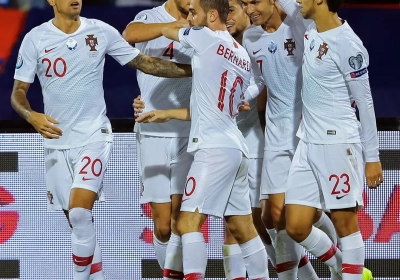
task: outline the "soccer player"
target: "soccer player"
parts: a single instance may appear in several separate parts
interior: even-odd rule
[[[252,26],[245,31],[243,44],[251,57],[256,85],[249,88],[247,94],[253,98],[261,91],[265,84],[268,88],[268,97],[266,115],[266,123],[263,170],[262,169],[261,193],[269,195],[272,217],[277,233],[273,230],[268,231],[275,242],[276,268],[279,279],[307,279],[316,279],[317,277],[302,247],[289,237],[285,229],[285,192],[288,185],[287,180],[291,163],[298,140],[296,136],[296,131],[300,122],[302,104],[301,103],[301,68],[303,49],[303,38],[307,23],[302,20],[294,20],[286,15],[280,6],[274,0],[242,0],[243,8],[253,22]],[[337,236],[331,222],[324,213],[318,212],[315,218],[315,225],[328,232],[334,243]],[[257,77],[264,77],[258,81]]]
[[[191,68],[145,55],[129,45],[115,29],[101,21],[79,17],[83,1],[48,0],[49,4],[53,7],[55,15],[53,19],[33,29],[25,36],[21,46],[16,66],[14,87],[11,98],[13,108],[37,130],[44,137],[48,210],[64,210],[72,229],[72,250],[75,267],[74,280],[104,279],[101,262],[101,252],[96,240],[91,211],[95,200],[103,198],[102,182],[111,151],[112,141],[111,126],[107,117],[102,84],[105,54],[109,54],[121,64],[155,75],[171,77],[183,77],[191,75]],[[26,96],[29,86],[34,80],[36,73],[42,86],[45,110],[45,114],[33,111]]]
[[[303,104],[303,117],[298,134],[301,139],[295,153],[289,175],[286,197],[286,226],[288,234],[311,253],[331,266],[341,266],[343,280],[354,280],[362,278],[365,250],[357,219],[357,210],[363,206],[362,194],[365,174],[369,188],[377,188],[383,181],[382,169],[379,159],[379,147],[375,116],[368,75],[369,56],[359,37],[353,31],[347,22],[339,18],[338,13],[342,0],[298,0],[300,7],[290,0],[280,0],[282,4],[293,18],[301,15],[305,18],[314,20],[305,33],[304,43],[302,100]],[[321,208],[330,210],[333,223],[340,240],[342,255],[342,264],[335,263],[334,255],[336,248],[333,244],[328,244],[326,235],[311,225],[316,210]],[[352,103],[352,99],[357,104],[362,131],[361,136],[358,127],[358,122]],[[362,157],[364,151],[365,163]],[[365,146],[363,151],[362,140]]]
[[[190,110],[184,109],[161,110],[148,112],[136,120],[145,122],[166,121],[173,119],[192,120],[188,150],[195,155],[188,175],[178,222],[178,230],[182,237],[183,251],[183,266],[185,279],[204,279],[207,260],[206,246],[200,228],[208,215],[219,217],[225,216],[230,231],[238,242],[243,255],[247,270],[250,279],[268,279],[267,254],[252,222],[250,201],[248,191],[248,149],[244,139],[235,122],[235,118],[244,95],[244,90],[249,86],[251,69],[248,54],[230,35],[226,29],[226,21],[229,10],[229,0],[191,0],[188,20],[196,27],[184,29],[170,28],[163,28],[163,35],[180,42],[183,46],[194,49],[194,55],[192,59],[193,79]]]
[[[159,124],[155,123],[147,125],[136,123],[135,128],[137,143],[138,164],[142,187],[141,204],[150,203],[154,226],[153,244],[157,260],[166,278],[182,274],[182,263],[174,260],[181,259],[181,243],[176,226],[176,222],[180,207],[186,179],[193,157],[186,151],[189,137],[190,123],[178,120],[174,120],[166,124]],[[186,24],[189,6],[189,0],[169,0],[162,5],[139,13],[123,32],[124,37],[129,43],[133,43],[144,54],[170,61],[189,64],[194,50],[183,48],[180,43],[162,36],[161,31],[163,27],[179,27]],[[155,77],[142,72],[138,70],[137,75],[138,84],[141,92],[141,98],[146,104],[146,110],[189,107],[191,84],[191,78],[177,80]]]

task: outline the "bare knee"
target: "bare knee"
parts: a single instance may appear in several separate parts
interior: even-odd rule
[[[245,216],[233,216],[225,217],[229,230],[239,244],[242,244],[254,238],[258,235],[253,223],[252,217],[251,215],[247,215]]]
[[[230,232],[228,227],[226,223],[225,224],[225,231],[224,244],[226,245],[237,244],[237,241],[231,232]]]
[[[298,243],[304,241],[308,237],[311,232],[316,209],[311,207],[299,205],[286,205],[286,230],[289,236]]]
[[[270,200],[263,200],[262,202],[261,200],[261,205],[262,209],[261,218],[264,225],[267,229],[273,229],[274,227],[274,226],[271,213],[271,205],[269,201]]]
[[[201,232],[201,227],[205,221],[207,217],[206,215],[199,213],[197,209],[196,212],[180,212],[179,217],[177,221],[177,229],[180,236],[181,236],[188,233],[195,232]]]
[[[354,208],[348,208],[350,209],[332,210],[331,213],[331,218],[334,225],[337,233],[340,238],[344,237],[359,231],[358,221],[356,209]]]
[[[156,238],[162,242],[166,242],[169,240],[171,232],[171,203],[164,203],[160,204],[154,203],[150,203],[153,218],[154,228],[154,234]]]
[[[271,244],[271,239],[262,220],[262,210],[259,208],[253,208],[252,214],[253,222],[254,225],[258,234],[264,243],[269,244]]]

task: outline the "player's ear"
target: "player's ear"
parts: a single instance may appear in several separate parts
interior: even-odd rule
[[[208,19],[209,17],[210,22],[214,22],[219,18],[218,11],[214,9],[210,9],[212,10],[209,10],[208,15],[209,13]]]
[[[314,3],[318,6],[324,3],[325,1],[327,5],[327,0],[314,0]]]
[[[55,6],[55,0],[47,0],[47,1],[51,6]]]

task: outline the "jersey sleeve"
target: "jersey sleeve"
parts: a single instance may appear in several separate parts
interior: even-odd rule
[[[139,12],[131,23],[136,23],[138,22],[147,24],[156,23],[155,18],[152,11],[150,10],[147,10]]]
[[[300,12],[300,7],[296,2],[295,0],[278,0],[278,1],[282,8],[285,12],[296,24],[296,25],[300,30],[305,32],[307,28],[312,22],[312,20],[306,19],[305,20]]]
[[[212,33],[213,34],[208,28],[204,27],[194,27],[190,28],[183,28],[179,30],[179,40],[182,46],[186,48],[192,48],[198,53],[199,53],[205,50],[210,46],[210,42],[213,42],[214,37],[213,39]]]
[[[29,83],[33,83],[37,70],[37,61],[38,59],[37,50],[32,39],[32,32],[28,32],[30,33],[26,34],[21,44],[16,64],[14,79],[24,82]]]
[[[367,51],[360,41],[350,38],[347,36],[338,40],[336,47],[335,54],[333,58],[337,66],[347,82],[355,80],[368,79],[368,72],[367,68],[369,64],[369,56]]]
[[[139,50],[131,46],[121,35],[115,28],[110,26],[111,25],[104,24],[102,27],[104,33],[106,37],[107,41],[106,53],[113,57],[117,61],[122,65],[126,64],[135,58],[140,52]]]

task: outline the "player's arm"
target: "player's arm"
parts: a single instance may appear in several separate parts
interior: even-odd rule
[[[49,116],[44,114],[38,113],[32,110],[29,102],[27,98],[27,92],[31,84],[26,82],[15,80],[13,90],[11,96],[11,104],[14,109],[20,116],[26,120],[44,137],[50,139],[57,139],[62,135],[62,131],[58,128],[53,125],[59,123]]]
[[[149,41],[157,38],[164,35],[162,31],[164,28],[180,28],[188,26],[187,20],[183,21],[178,21],[167,23],[154,23],[134,22],[130,23],[122,33],[123,37],[131,44],[136,43]]]
[[[159,110],[154,110],[146,113],[136,119],[136,122],[141,123],[154,123],[152,122],[160,123],[167,122],[173,119],[186,121],[190,121],[191,120],[190,113],[190,109],[188,108],[177,108],[179,109]]]
[[[153,57],[148,56],[142,53],[140,53],[126,65],[132,68],[138,69],[143,72],[154,76],[170,78],[175,78],[192,77],[192,70],[191,65],[183,64],[176,63],[161,59]]]
[[[265,86],[264,88],[261,92],[257,98],[257,107],[259,119],[263,131],[265,131],[266,123],[266,116],[265,118],[266,112],[267,94],[267,89]]]
[[[169,39],[180,42],[179,35],[179,34],[181,27],[164,27],[163,29],[162,27],[162,32],[163,36],[164,36]]]
[[[280,5],[286,14],[298,24],[302,24],[303,25],[303,29],[308,27],[311,24],[312,20],[306,19],[305,20],[300,12],[300,7],[295,0],[277,0],[278,5]]]
[[[356,102],[362,129],[363,138],[365,142],[364,150],[366,163],[365,172],[367,183],[370,188],[374,188],[383,182],[383,177],[381,164],[379,158],[379,144],[377,132],[376,120],[370,86],[369,79],[359,79],[361,80],[348,81],[347,84],[351,94]]]

